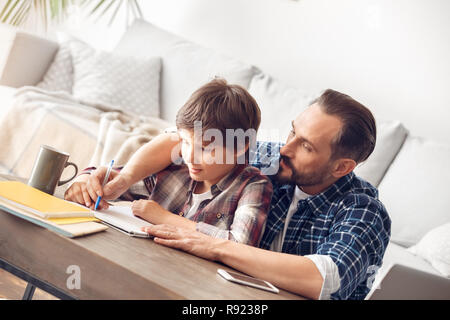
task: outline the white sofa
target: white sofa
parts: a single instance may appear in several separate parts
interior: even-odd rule
[[[407,248],[417,244],[426,233],[450,221],[450,201],[447,184],[450,180],[450,170],[447,163],[450,158],[450,145],[411,136],[401,122],[387,119],[377,119],[378,127],[377,145],[371,157],[356,169],[356,173],[378,187],[380,196],[392,219],[392,237],[386,252],[383,266],[377,277],[377,281],[381,279],[390,265],[398,263],[438,275],[443,275],[441,270],[435,269],[432,254],[428,254],[426,260],[419,256],[426,256],[427,248],[421,248],[419,255],[412,254]],[[157,56],[162,58],[162,66],[160,82],[160,113],[162,118],[173,123],[177,110],[194,90],[214,76],[223,76],[230,82],[242,85],[255,97],[262,111],[262,121],[259,138],[263,140],[284,140],[293,118],[305,108],[319,92],[305,92],[291,84],[282,83],[256,67],[225,56],[158,28],[144,20],[138,20],[128,30],[120,41],[113,53],[141,57]],[[14,94],[14,89],[26,85],[34,85],[42,79],[58,49],[58,44],[48,40],[7,29],[0,28],[0,38],[2,42],[0,56],[0,85],[1,117],[6,112],[10,95]]]

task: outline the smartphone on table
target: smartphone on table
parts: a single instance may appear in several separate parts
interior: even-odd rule
[[[279,290],[274,286],[270,283],[264,280],[259,279],[248,276],[243,275],[236,273],[227,271],[222,269],[218,269],[217,272],[220,275],[225,279],[229,281],[241,284],[268,291],[276,293],[279,293]]]

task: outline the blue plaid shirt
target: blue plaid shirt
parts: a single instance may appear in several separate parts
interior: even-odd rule
[[[384,253],[389,242],[391,222],[384,205],[379,201],[377,189],[365,181],[350,173],[339,180],[323,192],[299,201],[297,210],[289,223],[283,245],[282,252],[304,256],[314,254],[330,256],[338,268],[340,279],[340,289],[331,295],[331,299],[364,299],[370,290],[371,283],[370,278],[375,270],[381,266]],[[268,249],[278,233],[283,230],[285,221],[294,193],[295,185],[281,185],[273,179],[274,175],[278,170],[281,143],[258,142],[255,149],[250,152],[250,163],[272,178],[274,192],[264,234],[260,244],[261,248]]]

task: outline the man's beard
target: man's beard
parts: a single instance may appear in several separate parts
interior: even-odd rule
[[[318,185],[323,183],[330,176],[329,172],[330,164],[328,163],[314,172],[310,173],[302,173],[298,172],[287,157],[281,156],[280,161],[282,160],[290,169],[293,174],[289,177],[282,176],[283,170],[281,166],[278,168],[282,169],[277,173],[276,180],[281,183],[294,184],[300,187],[304,187]]]

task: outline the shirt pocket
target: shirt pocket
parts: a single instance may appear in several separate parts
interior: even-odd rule
[[[233,222],[234,214],[231,214],[227,212],[221,212],[215,211],[213,212],[203,212],[199,221],[215,226],[218,228],[226,230],[230,229],[230,227]]]

